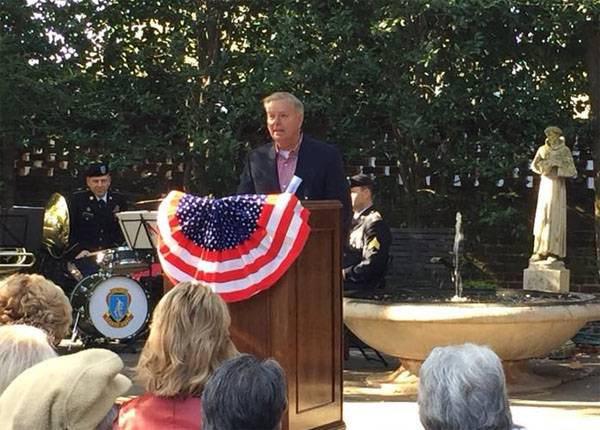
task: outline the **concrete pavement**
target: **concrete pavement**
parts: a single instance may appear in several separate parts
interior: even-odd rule
[[[513,422],[522,426],[529,430],[600,430],[600,351],[588,351],[578,353],[569,359],[561,360],[531,360],[531,366],[538,375],[560,378],[563,383],[546,391],[510,397]],[[386,357],[390,362],[387,369],[379,362],[365,360],[358,350],[352,350],[344,372],[345,388],[344,417],[348,430],[376,429],[381,430],[423,430],[419,420],[417,403],[415,396],[397,396],[388,388],[371,388],[364,381],[366,376],[391,370],[398,364],[392,357]]]

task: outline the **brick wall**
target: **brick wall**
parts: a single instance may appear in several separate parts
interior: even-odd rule
[[[431,257],[443,257],[451,263],[454,229],[431,228],[421,229],[402,229],[392,228],[393,240],[391,251],[393,264],[388,273],[389,283],[393,285],[418,287],[422,286],[451,288],[450,269],[440,264],[431,263]],[[463,270],[463,280],[477,280],[490,281],[504,288],[522,288],[523,271],[528,265],[528,260],[531,255],[531,241],[508,244],[473,243],[465,242],[466,259]],[[600,285],[596,263],[594,243],[594,232],[590,230],[574,230],[569,232],[566,266],[571,272],[571,291],[600,294]]]

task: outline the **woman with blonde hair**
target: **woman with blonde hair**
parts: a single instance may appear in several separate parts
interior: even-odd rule
[[[0,325],[11,324],[25,324],[40,328],[48,334],[51,343],[57,345],[68,333],[72,320],[72,309],[67,297],[61,288],[41,275],[33,274],[13,274],[0,283]]]
[[[113,428],[124,430],[172,428],[198,430],[201,426],[201,397],[204,386],[210,375],[223,361],[236,355],[237,351],[229,336],[230,317],[227,306],[223,300],[206,285],[183,282],[177,285],[162,298],[154,311],[149,336],[141,354],[136,371],[138,381],[145,389],[147,393],[126,403],[122,406]]]
[[[57,354],[50,344],[47,334],[42,330],[32,326],[16,324],[0,326],[0,395],[17,376],[27,369],[40,362],[57,356]]]

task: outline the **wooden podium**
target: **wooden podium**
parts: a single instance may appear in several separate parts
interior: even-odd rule
[[[241,352],[251,353],[263,358],[273,357],[280,363],[287,375],[288,407],[282,421],[282,430],[331,429],[346,429],[342,417],[343,386],[342,373],[342,320],[340,203],[336,201],[304,201],[303,205],[311,212],[309,223],[311,230],[309,238],[300,256],[276,285],[247,300],[229,304],[232,321],[231,333],[234,343]]]

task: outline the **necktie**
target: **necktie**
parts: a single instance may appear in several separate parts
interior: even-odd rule
[[[103,199],[99,199],[101,200],[98,200],[98,205],[100,209],[105,209],[106,207],[106,203]]]

